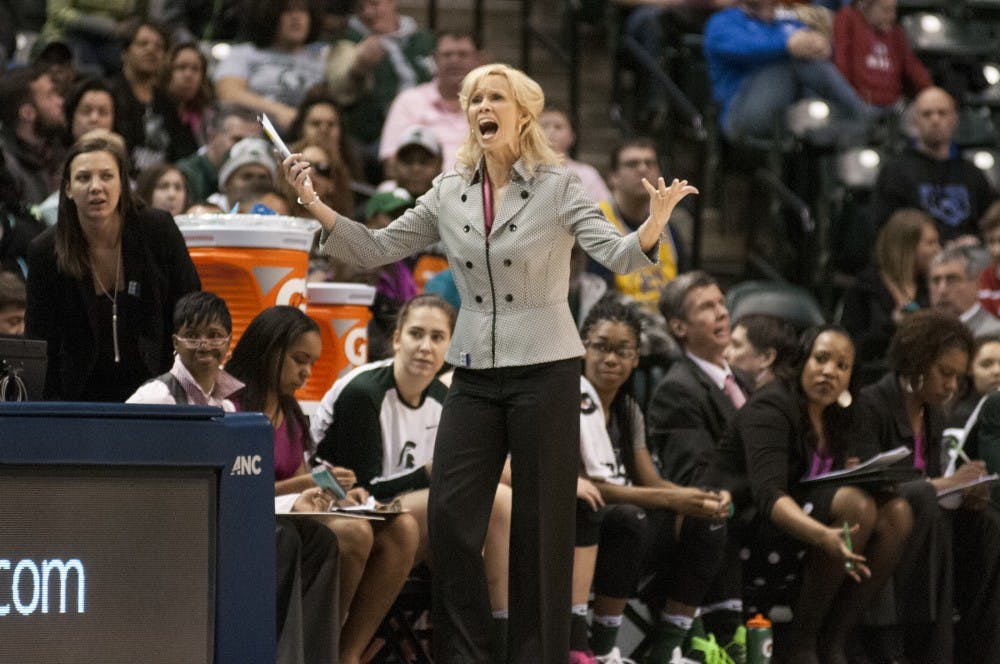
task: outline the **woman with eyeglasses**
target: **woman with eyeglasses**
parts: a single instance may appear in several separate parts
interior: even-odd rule
[[[232,332],[231,317],[226,303],[214,293],[197,291],[183,296],[175,306],[173,319],[174,331],[172,337],[175,354],[174,364],[169,371],[147,382],[128,398],[127,403],[160,404],[188,404],[217,406],[228,412],[235,412],[235,407],[229,397],[243,387],[242,383],[220,368],[228,350]]]
[[[577,526],[571,630],[571,664],[589,664],[603,658],[620,656],[614,643],[627,601],[636,594],[641,577],[654,572],[654,594],[661,612],[650,641],[649,663],[669,663],[674,649],[683,643],[697,611],[716,574],[726,535],[724,522],[729,508],[728,495],[675,485],[659,476],[645,442],[645,425],[642,410],[628,392],[629,380],[638,363],[641,320],[634,305],[626,305],[609,295],[594,305],[584,321],[581,335],[586,349],[581,380],[580,448],[585,476],[578,481]],[[594,590],[592,634],[588,645],[586,618],[592,579]],[[703,651],[711,647],[705,639],[693,638],[694,647]]]

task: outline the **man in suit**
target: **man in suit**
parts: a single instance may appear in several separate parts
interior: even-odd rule
[[[660,308],[670,332],[683,351],[683,357],[674,363],[654,392],[647,413],[647,440],[649,449],[659,456],[661,476],[681,486],[699,486],[716,445],[728,423],[747,399],[753,382],[751,377],[730,367],[723,354],[730,341],[730,321],[723,294],[716,280],[702,270],[680,274],[662,290]],[[700,610],[704,627],[715,635],[730,656],[745,657],[745,634],[739,630],[742,621],[741,576],[737,568],[720,574],[713,583]],[[736,539],[730,539],[727,547],[736,546]],[[733,560],[737,554],[732,551],[726,559]]]
[[[991,262],[988,253],[979,247],[955,246],[940,252],[932,261],[929,270],[929,281],[930,299],[932,307],[948,315],[960,319],[975,337],[1000,334],[1000,320],[981,307],[978,296],[978,274]]]
[[[730,321],[723,294],[716,280],[702,270],[681,274],[664,288],[660,300],[660,308],[670,332],[682,349],[683,357],[674,364],[654,392],[647,417],[650,448],[660,457],[662,475],[675,483],[686,486],[696,485],[725,427],[748,396],[753,380],[728,366],[723,354],[730,340]]]

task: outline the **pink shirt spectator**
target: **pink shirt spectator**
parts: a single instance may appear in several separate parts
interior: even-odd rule
[[[582,181],[585,190],[596,203],[605,200],[612,200],[612,196],[603,178],[597,170],[592,166],[583,162],[575,161],[566,156],[565,165],[576,173]]]
[[[436,79],[401,92],[394,100],[389,110],[384,124],[379,147],[379,159],[384,160],[395,156],[402,135],[408,127],[418,125],[430,129],[441,144],[443,152],[443,170],[448,171],[454,167],[457,151],[468,133],[468,126],[466,118],[460,110],[452,111],[441,96]]]
[[[911,97],[923,89],[932,85],[932,81],[926,69],[913,52],[900,25],[895,23],[890,30],[884,32],[876,29],[866,21],[861,12],[852,6],[845,6],[836,13],[834,23],[833,59],[836,66],[864,101],[877,106],[889,106],[897,102],[904,94]]]

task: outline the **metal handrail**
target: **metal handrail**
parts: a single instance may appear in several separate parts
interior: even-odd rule
[[[533,0],[522,0],[522,34],[520,66],[523,71],[531,76],[532,71],[532,45],[536,42],[566,68],[569,85],[569,111],[571,123],[579,130],[580,80],[580,71],[579,36],[577,21],[579,6],[577,2],[569,2],[567,8],[570,13],[568,24],[568,49],[562,48],[557,42],[534,27],[530,20],[534,4]]]
[[[484,22],[484,0],[473,0],[473,25],[472,32],[477,42],[482,48],[484,34],[483,30]],[[427,5],[427,23],[429,30],[433,31],[437,30],[438,22],[438,0],[428,0]]]

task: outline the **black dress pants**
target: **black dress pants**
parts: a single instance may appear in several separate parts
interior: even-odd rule
[[[430,549],[433,566],[434,659],[437,664],[483,664],[493,661],[488,646],[490,612],[482,551],[497,484],[508,451],[512,461],[512,515],[510,548],[508,661],[517,664],[564,664],[568,661],[576,480],[579,464],[580,359],[572,359],[534,365],[482,370],[457,369],[443,408],[435,446],[429,502]]]
[[[280,517],[276,518],[277,560],[277,594],[278,664],[334,664],[338,661],[340,622],[337,599],[339,592],[339,551],[336,536],[322,524],[305,517]]]

